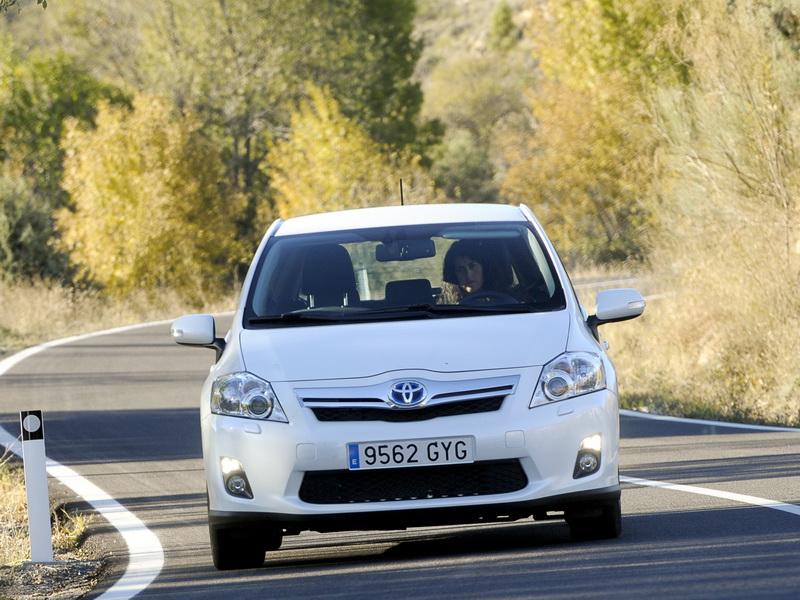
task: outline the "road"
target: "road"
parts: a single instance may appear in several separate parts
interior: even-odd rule
[[[53,347],[26,359],[0,377],[0,426],[16,436],[18,410],[39,408],[45,411],[48,456],[70,467],[113,496],[158,536],[166,559],[159,575],[138,597],[145,598],[295,598],[519,598],[644,597],[653,595],[688,598],[798,597],[800,593],[800,515],[696,493],[630,485],[623,489],[624,533],[618,540],[573,543],[564,523],[526,521],[487,526],[466,526],[377,533],[304,534],[286,539],[281,550],[270,554],[263,569],[220,573],[211,564],[207,529],[197,403],[201,383],[214,355],[210,351],[177,347],[170,341],[167,325],[159,325]],[[793,432],[761,432],[622,417],[622,475],[800,504],[800,434]],[[98,522],[94,533],[111,537],[118,561],[95,595],[104,592],[125,569],[124,546],[111,527]]]

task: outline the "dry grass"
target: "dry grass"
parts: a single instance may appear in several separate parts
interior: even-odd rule
[[[27,531],[27,505],[22,470],[18,467],[14,467],[3,461],[0,465],[0,510],[0,565],[17,563],[29,557],[29,545]]]
[[[30,558],[30,544],[28,535],[27,504],[22,466],[10,461],[8,456],[0,460],[0,496],[3,500],[0,504],[0,565],[14,565]],[[62,556],[74,552],[81,542],[88,526],[88,517],[80,514],[72,514],[53,504],[51,518],[53,537],[53,547],[55,555]]]
[[[773,13],[769,3],[754,5],[717,0],[692,9],[684,26],[675,32],[676,40],[691,61],[694,75],[691,88],[662,89],[653,101],[656,124],[665,143],[658,176],[662,229],[654,238],[652,265],[661,290],[671,296],[652,303],[641,321],[604,328],[620,368],[623,397],[628,406],[667,413],[793,425],[800,425],[800,379],[796,362],[800,352],[800,297],[795,283],[800,279],[800,150],[800,83],[797,77],[797,56],[786,39],[772,28]],[[792,6],[800,15],[800,2]]]
[[[187,312],[199,312],[196,308],[188,307],[181,302],[178,295],[166,290],[150,296],[143,293],[131,295],[122,300],[113,300],[96,291],[67,288],[49,282],[17,282],[0,279],[0,353],[11,351],[33,344],[66,336],[135,323],[173,318]],[[235,304],[234,293],[218,302],[201,309],[208,312],[220,312],[233,309]]]

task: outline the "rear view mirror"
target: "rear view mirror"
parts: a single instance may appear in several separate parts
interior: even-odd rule
[[[435,245],[432,239],[411,239],[407,240],[397,240],[390,242],[378,244],[376,248],[376,261],[381,262],[404,261],[434,257],[436,253]]]
[[[637,290],[629,288],[621,288],[601,291],[597,293],[596,308],[596,314],[589,317],[587,323],[595,337],[598,338],[597,327],[603,324],[633,319],[641,315],[644,311],[646,304],[644,299]]]

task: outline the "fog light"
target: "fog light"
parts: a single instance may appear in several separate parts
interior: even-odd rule
[[[578,460],[578,466],[580,471],[586,473],[594,472],[597,468],[598,464],[597,458],[592,454],[580,454]]]
[[[602,443],[602,439],[600,434],[596,434],[586,437],[581,444],[581,449],[593,451],[599,453],[601,450]]]
[[[600,434],[594,434],[583,439],[580,445],[579,451],[577,455],[573,473],[573,478],[578,478],[587,476],[597,472],[600,466],[601,458],[602,438]]]
[[[238,474],[234,474],[227,479],[226,485],[229,492],[234,495],[241,496],[246,494],[247,487],[247,483],[244,477]]]
[[[590,475],[596,472],[600,465],[600,455],[590,451],[581,450],[578,454],[575,465],[573,474],[573,478],[578,478]]]
[[[222,474],[227,475],[239,471],[243,471],[243,467],[239,461],[235,459],[227,457],[222,457],[220,462],[221,466]]]
[[[242,498],[252,499],[253,495],[247,477],[241,464],[238,460],[223,456],[220,460],[220,464],[223,476],[223,481],[227,492],[231,495]]]

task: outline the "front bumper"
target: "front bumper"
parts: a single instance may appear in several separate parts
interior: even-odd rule
[[[495,518],[511,512],[528,517],[537,506],[546,506],[554,499],[589,498],[588,502],[607,499],[603,494],[618,493],[618,462],[619,430],[617,396],[612,390],[604,390],[529,410],[529,399],[521,395],[508,397],[499,411],[441,418],[407,423],[364,422],[317,422],[312,414],[289,414],[290,424],[257,421],[209,414],[203,420],[203,448],[212,519],[260,518],[272,521],[303,524],[303,528],[323,527],[342,518],[350,529],[363,522],[368,529],[381,524],[396,529],[398,517],[403,522],[432,524],[453,518],[458,522]],[[386,440],[406,440],[474,435],[476,461],[518,460],[528,480],[524,488],[508,493],[472,496],[391,501],[315,504],[303,501],[298,494],[306,472],[347,470],[347,443]],[[603,441],[601,466],[597,472],[584,478],[572,478],[580,441],[599,432]],[[232,457],[242,463],[254,495],[252,500],[234,497],[224,491],[220,457]],[[539,372],[523,375],[518,389],[531,390]],[[289,390],[275,390],[280,398],[290,397]]]
[[[605,488],[554,496],[519,502],[491,504],[479,506],[456,506],[435,508],[402,510],[385,510],[373,512],[347,513],[316,515],[293,515],[258,512],[233,512],[209,510],[209,524],[212,529],[236,528],[278,528],[292,534],[308,530],[320,532],[363,530],[392,530],[413,527],[450,525],[486,522],[511,521],[534,516],[538,519],[545,518],[548,512],[563,512],[567,514],[591,514],[603,506],[618,501],[621,495],[619,484]]]

